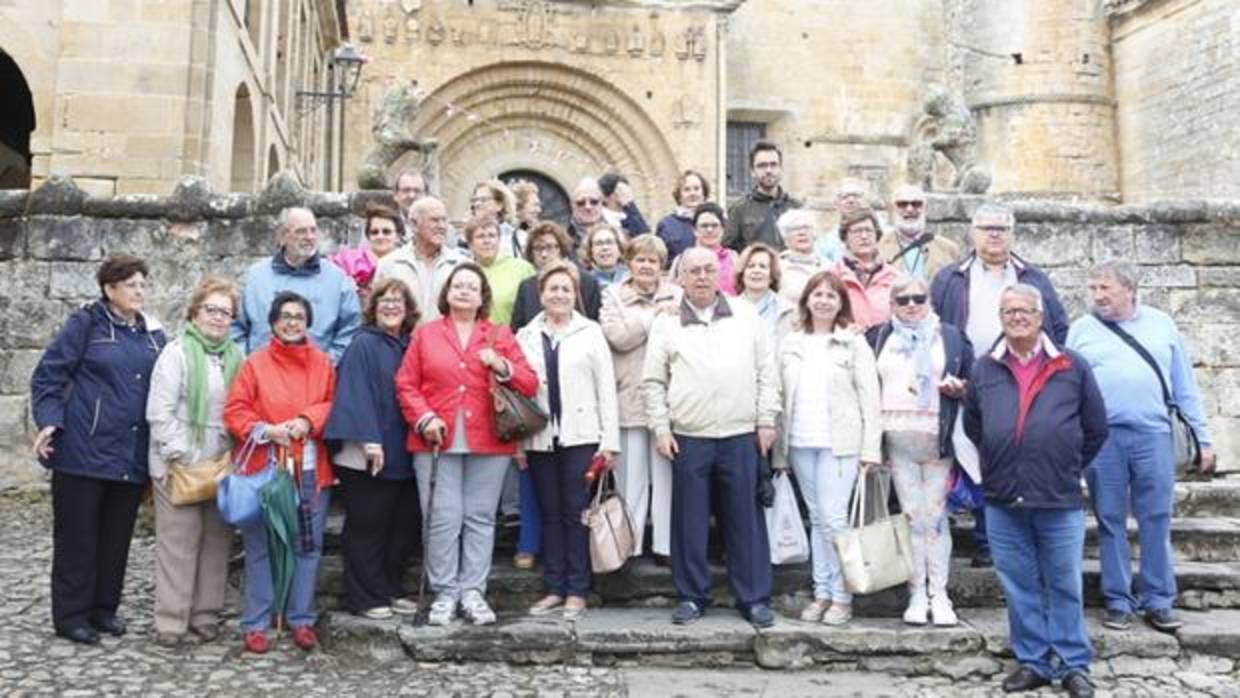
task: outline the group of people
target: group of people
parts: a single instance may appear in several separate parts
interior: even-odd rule
[[[299,527],[288,602],[277,608],[262,523],[241,527],[245,550],[244,645],[250,652],[267,652],[273,617],[284,618],[298,647],[316,646],[314,592],[326,513],[336,485],[344,491],[345,602],[351,611],[376,620],[419,610],[404,584],[411,559],[420,552],[433,596],[428,623],[496,621],[486,597],[498,512],[511,501],[520,512],[519,568],[541,563],[547,592],[528,613],[580,618],[590,592],[587,471],[613,469],[642,553],[650,520],[650,551],[671,569],[679,600],[671,621],[692,624],[712,605],[707,547],[711,519],[725,547],[729,582],[740,613],[758,628],[772,626],[770,550],[759,493],[764,467],[793,476],[809,515],[812,598],[800,620],[841,626],[852,618],[852,599],[831,539],[846,530],[856,483],[866,476],[890,480],[911,523],[914,564],[904,622],[948,627],[959,622],[947,591],[952,542],[945,500],[961,476],[981,486],[986,504],[975,512],[976,566],[994,565],[1006,597],[1012,648],[1022,668],[1004,680],[1005,690],[1023,690],[1059,679],[1074,696],[1092,695],[1080,580],[1087,503],[1098,518],[1107,627],[1123,628],[1141,611],[1158,630],[1178,627],[1169,531],[1174,473],[1162,380],[1197,431],[1208,470],[1214,458],[1188,356],[1171,318],[1137,301],[1137,278],[1127,265],[1104,261],[1087,275],[1093,311],[1070,324],[1048,275],[1014,254],[1015,216],[1001,204],[982,204],[973,215],[970,253],[926,230],[926,194],[913,185],[896,188],[886,222],[868,204],[864,182],[845,181],[835,199],[839,225],[819,235],[816,216],[780,187],[782,153],[764,141],[749,154],[755,188],[725,212],[700,173],[684,172],[673,193],[677,208],[650,231],[626,180],[617,174],[583,182],[574,190],[570,226],[539,220],[538,191],[532,184],[479,183],[459,235],[420,172],[402,171],[394,185],[395,207],[373,206],[364,212],[365,247],[323,257],[313,212],[294,206],[278,215],[276,251],[250,268],[242,284],[209,275],[191,293],[183,332],[173,340],[143,309],[149,269],[139,257],[109,256],[98,269],[100,299],[70,314],[31,377],[36,456],[53,471],[54,547],[52,613],[56,634],[85,644],[126,629],[117,612],[135,515],[147,480],[154,489],[157,545],[155,623],[160,645],[212,640],[219,635],[230,534],[211,501],[179,506],[169,499],[169,474],[231,455],[244,476],[278,464],[291,470],[297,491]],[[548,414],[547,427],[521,441],[502,439],[496,430],[493,391],[500,385],[534,400]],[[1140,569],[1133,584],[1125,526],[1130,504],[1141,530]],[[1126,331],[1152,354],[1157,371],[1123,340]]]

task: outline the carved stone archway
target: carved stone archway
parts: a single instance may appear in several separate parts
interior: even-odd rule
[[[468,210],[468,200],[476,183],[510,170],[529,169],[540,171],[570,193],[578,180],[614,169],[626,175],[640,201],[652,201],[672,186],[677,170],[676,159],[661,130],[639,104],[605,80],[589,72],[561,64],[530,61],[501,63],[480,67],[457,76],[423,98],[411,131],[417,138],[438,140],[439,188],[453,216]]]

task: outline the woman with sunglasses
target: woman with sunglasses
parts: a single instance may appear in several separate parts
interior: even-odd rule
[[[935,626],[956,626],[957,620],[947,589],[952,540],[945,507],[954,455],[953,428],[973,358],[973,350],[965,334],[949,324],[942,323],[930,308],[926,281],[903,276],[891,286],[892,319],[866,333],[876,356],[880,385],[884,451],[902,510],[911,517],[914,572],[909,582],[910,601],[903,618],[910,625],[925,625],[931,616]]]

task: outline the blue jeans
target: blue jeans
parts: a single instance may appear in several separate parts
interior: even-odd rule
[[[313,626],[317,621],[314,600],[317,573],[321,556],[324,527],[330,501],[330,490],[324,489],[317,493],[313,519],[314,550],[308,553],[299,552],[296,539],[293,543],[296,554],[292,583],[285,610],[273,608],[274,592],[269,560],[265,525],[261,519],[256,525],[241,529],[245,553],[244,613],[241,624],[244,631],[265,631],[270,627],[272,614],[285,612],[288,627]],[[315,497],[315,471],[307,471],[302,476],[301,497]]]
[[[1080,509],[1012,508],[986,505],[986,514],[992,557],[1003,589],[1008,612],[1010,646],[1018,661],[1044,678],[1058,680],[1073,672],[1087,672],[1092,653],[1084,619],[1081,570],[1085,529],[1084,511]],[[1052,664],[1052,654],[1060,658],[1057,665]]]
[[[1102,577],[1101,584],[1105,605],[1109,609],[1130,613],[1140,610],[1169,609],[1178,595],[1170,537],[1170,524],[1173,505],[1174,468],[1170,433],[1154,433],[1118,426],[1111,426],[1107,440],[1086,471],[1089,492],[1099,527],[1099,547]],[[1126,525],[1130,502],[1138,523],[1140,559],[1134,597],[1129,546]]]
[[[556,446],[552,452],[527,451],[529,466],[523,475],[532,476],[542,513],[543,557],[544,578],[548,592],[556,595],[585,597],[590,589],[591,568],[588,529],[582,522],[582,512],[590,505],[590,488],[584,477],[597,447],[597,443],[570,447]]]
[[[535,484],[529,469],[518,471],[518,492],[520,519],[520,529],[516,552],[537,555],[540,551],[542,543],[542,515],[540,511],[538,489]]]
[[[835,535],[848,530],[849,505],[858,474],[858,456],[835,457],[831,449],[791,447],[789,457],[811,520],[811,556],[814,596],[816,600],[851,604],[852,596],[846,589],[844,578],[832,541]]]

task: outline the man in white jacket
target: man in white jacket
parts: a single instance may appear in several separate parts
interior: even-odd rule
[[[652,327],[643,370],[643,391],[649,420],[661,454],[673,461],[673,486],[671,551],[673,579],[680,599],[672,622],[685,625],[700,618],[710,603],[711,575],[707,559],[708,532],[712,501],[720,506],[714,513],[727,553],[728,577],[739,610],[756,627],[769,627],[775,620],[769,605],[771,574],[765,519],[757,499],[759,452],[766,455],[775,440],[775,420],[779,409],[777,380],[772,354],[766,350],[767,335],[753,307],[727,298],[718,292],[719,264],[713,251],[694,247],[683,253],[678,278],[685,292],[679,313],[659,316]]]

